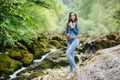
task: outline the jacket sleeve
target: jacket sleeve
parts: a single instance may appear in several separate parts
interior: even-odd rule
[[[79,34],[80,28],[80,26],[78,24],[76,27],[72,27],[71,30],[75,35]]]
[[[65,34],[64,32],[65,35],[71,32],[70,31],[70,30],[68,26],[66,28]]]

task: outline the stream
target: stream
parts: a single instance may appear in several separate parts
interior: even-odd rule
[[[45,54],[46,55],[43,55],[41,59],[36,59],[32,61],[34,62],[27,67],[23,67],[13,73],[14,74],[9,75],[10,79],[8,80],[12,80],[12,79],[17,77],[17,74],[26,69],[33,68],[34,68],[40,65],[43,60],[49,55],[55,52],[56,51],[58,50],[56,49],[51,49],[51,51],[50,52]]]

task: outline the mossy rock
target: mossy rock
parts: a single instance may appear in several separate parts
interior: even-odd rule
[[[20,49],[9,49],[7,50],[9,54],[8,53],[9,57],[10,57],[16,60],[21,60],[23,56],[22,55]]]
[[[45,75],[45,73],[41,70],[37,69],[36,71],[36,67],[35,70],[33,68],[31,73],[31,70],[27,70],[23,72],[22,71],[19,75],[18,73],[18,76],[15,78],[11,80],[31,80],[36,77]]]
[[[48,43],[50,44],[56,47],[56,48],[60,48],[61,46],[61,44],[56,40],[52,40]]]
[[[50,51],[52,47],[55,47],[49,44],[48,43],[47,41],[43,41],[39,42],[35,41],[37,42],[33,44],[33,49],[32,47],[34,54],[34,58],[38,58],[45,54],[45,53]]]
[[[40,48],[36,48],[34,54],[34,58],[39,58],[43,55],[44,55],[52,49],[50,48],[45,48],[47,49]]]
[[[41,66],[36,67],[36,69],[43,70],[43,69],[52,68],[54,67],[54,63],[51,61],[47,59],[43,60],[41,64],[39,65]]]
[[[49,43],[45,40],[46,41],[41,41],[39,42],[39,46],[43,48],[46,48],[48,44]]]
[[[57,35],[59,36],[56,36],[52,37],[52,40],[62,41],[63,40],[61,36]]]
[[[18,49],[8,49],[9,54],[8,55],[12,58],[16,60],[22,61],[21,62],[25,65],[26,65],[30,64],[33,60],[33,53],[32,55],[29,51]]]
[[[25,66],[29,64],[33,61],[33,54],[32,54],[27,51],[22,50],[22,52],[21,52],[23,57],[21,61]]]
[[[55,52],[47,57],[47,58],[56,59],[63,56],[64,54],[64,52],[62,51],[57,51]]]
[[[116,43],[117,45],[120,44],[120,37],[116,39]]]
[[[1,73],[9,74],[13,73],[13,72],[21,67],[22,67],[22,63],[18,61],[12,59],[6,54],[0,54],[0,73],[3,74]]]
[[[120,32],[111,32],[110,34],[106,35],[107,39],[111,40],[115,40],[116,38],[120,37]]]
[[[45,54],[45,50],[42,48],[35,48],[34,51],[34,58],[39,58],[43,55]]]
[[[18,48],[23,50],[27,50],[27,47],[24,45],[18,42],[16,44]]]
[[[47,56],[45,60],[48,60],[53,63],[52,65],[53,67],[62,66],[68,66],[69,63],[67,58],[66,57],[64,53],[64,51],[60,50],[62,51],[57,51],[53,53],[48,56]],[[76,57],[75,58],[76,60]]]
[[[107,39],[111,40],[115,40],[116,39],[116,35],[114,34],[109,34],[105,36],[108,38]]]

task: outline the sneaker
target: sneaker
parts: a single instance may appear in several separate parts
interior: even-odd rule
[[[70,73],[67,77],[66,79],[68,80],[74,77],[74,74],[72,73]]]
[[[77,66],[75,67],[76,71],[76,75],[79,76],[79,70],[80,72],[79,67],[80,66]]]

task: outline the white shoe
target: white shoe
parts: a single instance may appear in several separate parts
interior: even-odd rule
[[[75,67],[76,71],[76,75],[79,76],[79,70],[80,72],[79,66],[77,66]]]
[[[74,77],[74,74],[72,73],[70,73],[67,77],[66,79],[68,80]]]

